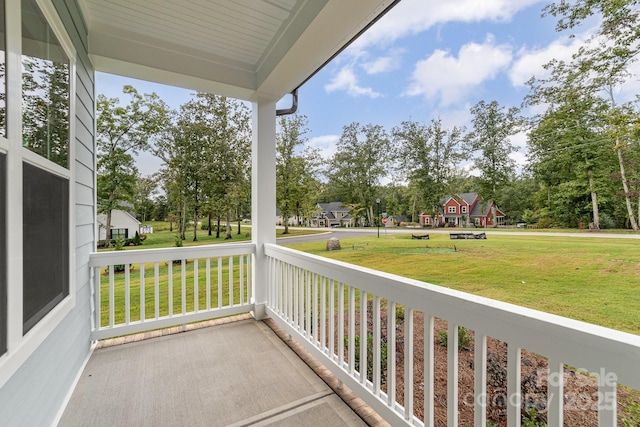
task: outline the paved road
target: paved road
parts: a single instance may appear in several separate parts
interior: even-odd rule
[[[471,232],[486,232],[488,236],[493,235],[542,236],[547,236],[571,238],[598,238],[609,239],[613,238],[622,239],[640,239],[640,234],[621,234],[605,233],[583,232],[576,233],[564,232],[552,232],[542,231],[538,232],[524,231],[507,231],[476,229],[467,229]],[[345,238],[377,235],[377,228],[367,229],[356,228],[350,229],[338,228],[336,229],[327,229],[326,232],[317,234],[300,236],[278,238],[276,243],[284,245],[301,243],[315,241],[325,241],[331,237],[341,238]],[[453,230],[439,229],[390,229],[380,228],[380,235],[382,238],[386,234],[448,234]],[[312,230],[319,230],[316,228],[309,228]]]

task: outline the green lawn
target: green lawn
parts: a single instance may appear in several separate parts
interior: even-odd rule
[[[224,226],[222,229],[220,238],[215,238],[215,228],[212,232],[212,236],[208,236],[208,230],[197,229],[197,241],[193,241],[193,227],[188,227],[186,235],[186,240],[182,241],[183,246],[194,246],[217,243],[227,243],[251,240],[251,227],[244,224],[241,227],[240,234],[237,233],[237,223],[232,223],[232,239],[225,240]],[[167,222],[153,221],[147,221],[142,224],[153,226],[154,232],[146,235],[146,238],[140,246],[125,247],[126,250],[137,249],[166,248],[175,247],[177,232],[174,226],[174,231],[169,231],[169,225]],[[288,236],[294,236],[310,234],[314,234],[318,231],[310,230],[301,230],[290,226]],[[283,237],[283,229],[278,228],[276,232],[277,237]],[[112,249],[100,249],[103,250],[114,250]]]
[[[546,236],[537,234],[529,236],[489,236],[487,240],[449,240],[449,236],[432,234],[429,241],[414,240],[408,235],[384,235],[379,239],[375,237],[342,239],[342,251],[325,252],[325,241],[292,245],[292,248],[400,275],[459,290],[637,334],[640,334],[640,240],[626,239],[572,238]]]

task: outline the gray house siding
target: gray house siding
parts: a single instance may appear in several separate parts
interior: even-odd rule
[[[76,84],[75,169],[76,173],[73,191],[75,195],[76,237],[75,275],[76,285],[76,305],[70,313],[31,355],[24,365],[10,378],[0,390],[0,419],[3,426],[43,426],[55,423],[72,388],[74,383],[90,353],[90,294],[88,258],[95,245],[94,229],[95,171],[93,130],[94,126],[94,71],[87,54],[87,30],[75,0],[52,0],[77,52],[75,84]]]

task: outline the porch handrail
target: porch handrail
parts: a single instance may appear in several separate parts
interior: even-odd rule
[[[618,383],[640,390],[640,336],[619,331],[394,275],[270,244],[264,247],[269,261],[268,313],[343,382],[392,424],[402,422],[412,425],[433,425],[433,397],[434,379],[433,366],[434,318],[448,321],[448,425],[457,425],[458,392],[457,387],[458,358],[457,353],[458,324],[475,332],[474,374],[475,378],[474,414],[476,426],[486,426],[486,409],[480,397],[486,396],[486,382],[487,336],[508,343],[507,418],[509,426],[520,426],[521,348],[548,358],[550,378],[555,378],[548,385],[548,424],[561,426],[563,422],[563,371],[565,364],[597,375],[601,400],[599,404],[599,426],[616,426],[616,389]],[[405,378],[413,378],[413,311],[424,312],[425,334],[425,394],[424,421],[413,416],[413,381],[405,381],[405,404],[395,402],[395,348],[388,348],[389,395],[380,390],[380,300],[386,300],[389,314],[397,304],[404,306],[405,336]],[[353,336],[366,334],[366,325],[356,332],[355,318],[366,324],[367,296],[372,299],[374,379],[370,380],[354,369]],[[346,332],[333,331],[333,322],[327,319],[338,319],[338,326],[347,321]],[[387,330],[395,330],[395,313],[387,317]],[[365,366],[366,352],[361,344],[360,366]],[[359,313],[356,309],[356,294],[360,300]],[[339,335],[336,343],[333,337],[333,333]],[[340,340],[347,340],[346,346]]]
[[[90,254],[89,265],[92,270],[92,340],[101,339],[248,312],[253,310],[252,265],[255,254],[255,243],[233,243],[189,247],[97,252]]]

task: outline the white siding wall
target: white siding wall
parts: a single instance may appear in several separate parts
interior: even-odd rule
[[[75,161],[76,172],[75,190],[76,204],[75,208],[76,228],[75,254],[76,258],[76,305],[71,312],[33,353],[26,362],[0,389],[0,423],[4,426],[46,426],[55,422],[90,352],[90,293],[88,259],[94,247],[94,217],[94,124],[94,72],[87,55],[87,41],[85,25],[75,0],[52,0],[77,50],[76,98]]]
[[[127,213],[123,211],[119,210],[112,211],[111,226],[112,229],[128,229],[128,238],[134,238],[136,231],[140,232],[139,231],[140,222]],[[106,229],[103,227],[98,227],[98,240],[106,240]],[[106,214],[100,214],[98,218],[105,218],[106,222]]]

